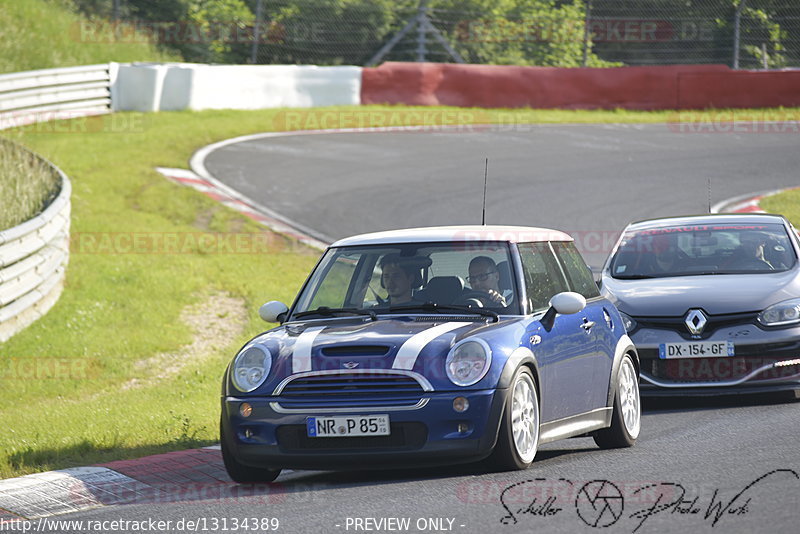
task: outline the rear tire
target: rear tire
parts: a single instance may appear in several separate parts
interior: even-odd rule
[[[535,381],[529,368],[522,366],[516,370],[512,380],[510,392],[506,402],[497,443],[491,457],[491,461],[496,467],[506,470],[523,470],[528,468],[532,463],[538,447],[540,419],[538,397]]]
[[[247,466],[238,462],[230,450],[228,444],[228,438],[225,433],[222,421],[220,421],[220,437],[222,457],[227,472],[231,479],[236,482],[241,484],[264,483],[268,483],[273,481],[280,475],[281,469],[272,469],[253,467]]]
[[[602,449],[629,447],[634,444],[640,432],[641,422],[641,401],[639,387],[638,376],[630,355],[625,354],[620,364],[615,385],[615,391],[611,427],[594,432],[593,437],[597,445]]]

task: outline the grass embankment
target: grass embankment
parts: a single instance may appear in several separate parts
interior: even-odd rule
[[[44,162],[19,145],[0,140],[0,207],[0,231],[10,228],[30,219],[41,212],[58,193],[60,187],[58,175]]]
[[[498,122],[509,124],[557,122],[665,122],[671,113],[462,110],[435,108],[365,107],[306,110],[220,111],[114,115],[26,127],[8,134],[61,167],[73,181],[72,250],[64,294],[45,317],[0,346],[0,459],[0,477],[139,456],[213,443],[217,440],[219,380],[226,364],[243,341],[264,329],[256,308],[267,299],[291,300],[319,254],[268,233],[254,223],[190,189],[171,184],[152,169],[156,166],[184,167],[193,150],[217,140],[262,131],[305,128],[449,123],[454,114],[477,123]],[[186,322],[184,309],[220,292],[239,299],[246,310],[243,324],[217,336],[215,347],[198,348],[191,324],[203,328],[203,313]],[[205,312],[211,325],[232,312],[227,308]],[[225,236],[251,236],[257,234],[265,238],[232,245]],[[199,236],[211,236],[212,247]]]
[[[788,218],[796,227],[800,227],[800,189],[795,189],[764,198],[760,202],[761,208],[770,213],[776,213],[781,214]]]
[[[96,33],[94,24],[76,12],[71,2],[67,0],[3,0],[0,10],[0,73],[8,73],[28,70],[85,65],[114,61],[121,62],[144,61],[179,61],[180,57],[159,50],[142,35],[122,34],[116,41],[113,32]]]

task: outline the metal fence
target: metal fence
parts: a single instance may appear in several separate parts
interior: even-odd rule
[[[477,9],[478,2],[457,2],[422,0],[393,2],[389,10],[383,2],[332,0],[250,0],[257,15],[255,39],[248,60],[257,63],[297,63],[370,65],[386,60],[522,64],[568,66],[612,65],[724,64],[737,68],[769,68],[800,67],[800,0],[596,0],[555,2],[549,9],[517,9],[502,13]]]

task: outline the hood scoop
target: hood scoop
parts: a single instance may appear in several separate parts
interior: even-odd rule
[[[391,348],[390,346],[378,345],[338,345],[334,346],[324,347],[320,350],[323,356],[336,357],[344,357],[367,356],[378,357],[387,355]]]

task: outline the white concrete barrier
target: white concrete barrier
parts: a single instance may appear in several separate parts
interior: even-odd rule
[[[47,162],[60,177],[61,189],[55,200],[39,215],[15,227],[0,231],[0,342],[4,341],[42,316],[54,305],[61,293],[69,254],[70,201],[71,185],[67,177],[60,169]]]
[[[118,111],[156,111],[220,109],[258,109],[284,107],[310,107],[340,105],[356,105],[360,104],[361,80],[361,68],[352,66],[319,67],[315,66],[253,65],[145,64],[120,65],[115,84],[113,110]]]

